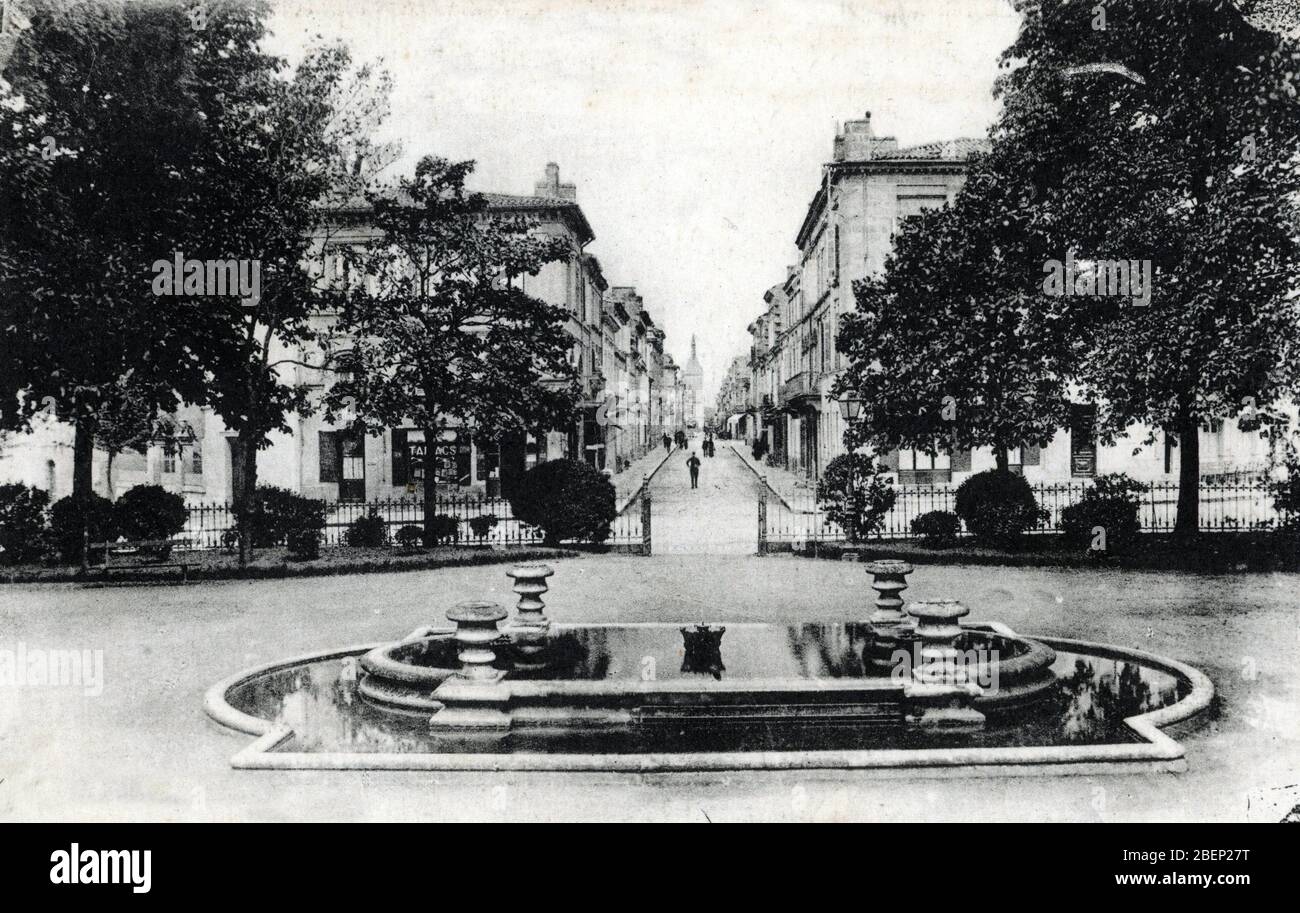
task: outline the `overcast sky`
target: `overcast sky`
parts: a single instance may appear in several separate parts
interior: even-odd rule
[[[475,189],[529,194],[549,160],[560,164],[562,181],[577,183],[579,202],[596,232],[592,247],[611,285],[635,285],[667,336],[667,349],[683,364],[694,332],[710,398],[731,358],[747,350],[746,326],[761,309],[763,291],[783,278],[795,256],[794,237],[830,153],[836,124],[871,110],[875,131],[909,144],[985,133],[997,110],[991,95],[998,53],[1013,39],[1017,20],[1007,0],[634,0],[598,3],[559,0],[276,0],[273,49],[294,59],[318,36],[346,39],[358,59],[382,58],[396,81],[386,133],[403,141],[405,171],[424,153],[476,160]]]

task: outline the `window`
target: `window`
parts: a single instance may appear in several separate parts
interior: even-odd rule
[[[921,471],[946,470],[951,469],[951,455],[945,452],[930,453],[925,451],[912,449],[899,449],[899,470]]]
[[[162,472],[165,474],[173,474],[177,471],[176,466],[176,456],[174,452],[170,453],[164,452],[162,456]]]
[[[1072,476],[1084,478],[1095,477],[1097,469],[1097,458],[1095,432],[1096,424],[1096,406],[1092,404],[1074,404],[1070,408],[1071,470]]]
[[[190,453],[190,465],[188,471],[199,476],[203,473],[203,457],[201,447],[196,445]]]
[[[840,276],[841,247],[840,242],[840,228],[837,224],[834,228],[833,243],[833,283],[838,285]]]
[[[904,219],[919,214],[927,209],[941,207],[946,204],[947,199],[946,195],[910,195],[897,197],[893,233],[897,232]]]
[[[950,454],[942,451],[931,453],[923,450],[909,449],[900,449],[897,454],[897,468],[900,485],[920,485],[941,483],[951,481],[952,461]]]

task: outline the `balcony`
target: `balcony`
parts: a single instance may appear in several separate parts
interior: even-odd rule
[[[794,409],[802,409],[820,400],[820,394],[816,387],[813,376],[810,372],[803,371],[789,378],[781,387],[779,398],[780,405],[785,408]]]

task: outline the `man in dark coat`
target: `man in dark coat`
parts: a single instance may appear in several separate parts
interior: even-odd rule
[[[698,480],[701,461],[693,450],[687,462],[687,465],[690,475],[691,489],[698,489]]]

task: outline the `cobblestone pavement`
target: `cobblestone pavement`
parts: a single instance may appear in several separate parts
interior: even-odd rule
[[[677,449],[651,481],[654,555],[697,554],[721,554],[752,555],[757,552],[757,517],[758,481],[725,442],[719,442],[713,459],[702,455],[702,439],[693,439],[685,449]],[[701,457],[699,488],[691,489],[687,462],[692,452]]]

